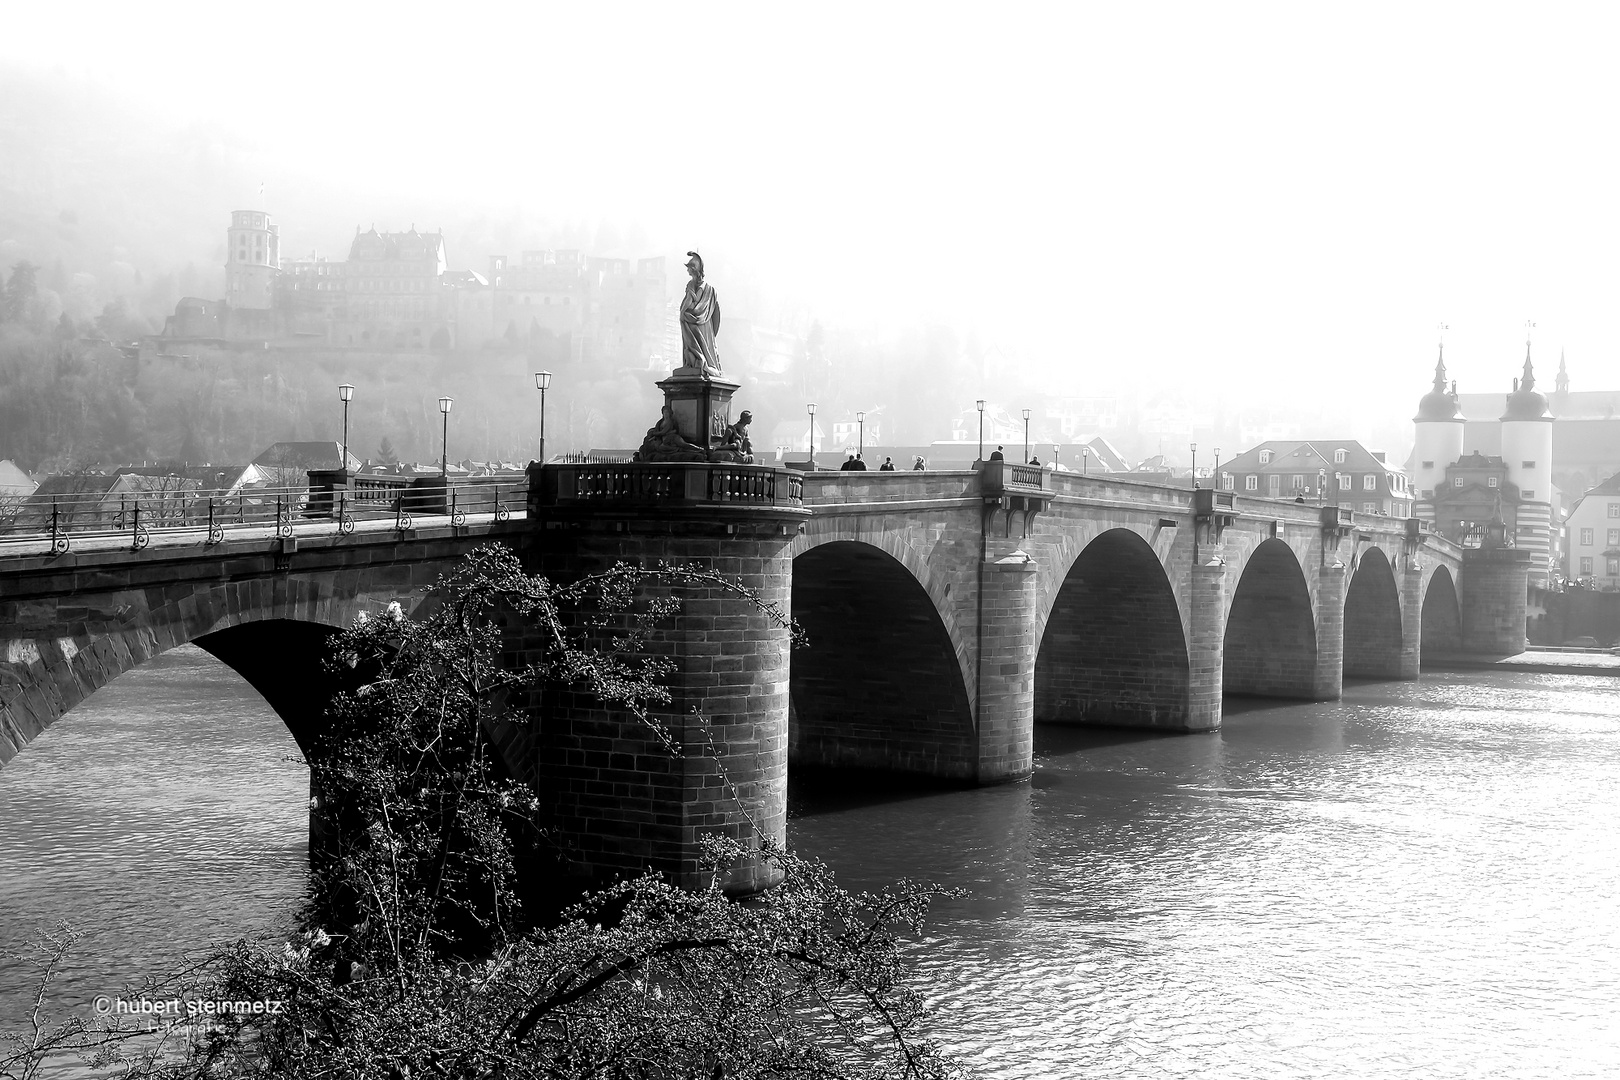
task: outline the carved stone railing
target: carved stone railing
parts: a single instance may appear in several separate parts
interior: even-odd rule
[[[802,507],[802,476],[787,470],[768,466],[725,463],[585,463],[555,462],[542,466],[530,466],[530,506],[721,504]]]
[[[1039,466],[1027,465],[1001,460],[992,460],[984,463],[980,472],[983,494],[988,497],[1004,495],[1030,495],[1051,497],[1051,487],[1048,473]]]

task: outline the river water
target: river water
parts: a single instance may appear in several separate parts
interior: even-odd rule
[[[969,895],[941,903],[919,963],[940,1036],[981,1076],[1006,1078],[1616,1077],[1620,1061],[1620,679],[1488,672],[1351,686],[1340,703],[1229,702],[1221,733],[1182,737],[1041,728],[1032,782],[980,790],[793,790],[790,840],[833,866],[846,886],[874,886],[904,874],[964,887]],[[208,655],[188,646],[160,657],[103,688],[0,771],[0,950],[21,948],[31,931],[65,918],[97,929],[60,981],[59,1015],[173,961],[182,949],[283,923],[301,893],[308,777],[283,726],[252,689]],[[0,1026],[15,1027],[32,982],[24,965],[0,960]]]

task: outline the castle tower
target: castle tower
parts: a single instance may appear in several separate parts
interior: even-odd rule
[[[1551,567],[1552,473],[1552,420],[1546,397],[1536,391],[1528,341],[1522,377],[1515,381],[1515,390],[1508,396],[1506,410],[1501,419],[1501,448],[1509,482],[1517,486],[1521,501],[1518,513],[1518,534],[1515,538],[1516,546],[1532,554],[1529,582],[1533,586],[1546,587]]]
[[[279,273],[279,229],[263,211],[233,211],[231,224],[227,231],[226,301],[234,309],[268,310],[272,309],[275,280]]]
[[[1435,372],[1433,389],[1421,399],[1419,411],[1414,420],[1416,431],[1413,459],[1415,463],[1413,481],[1416,491],[1414,510],[1416,516],[1432,522],[1435,518],[1433,499],[1438,488],[1444,483],[1446,468],[1462,456],[1465,419],[1460,413],[1455,393],[1447,391],[1442,342]]]

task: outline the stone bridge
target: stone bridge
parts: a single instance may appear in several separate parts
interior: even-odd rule
[[[654,644],[679,666],[667,722],[688,749],[678,760],[595,703],[560,693],[536,702],[537,723],[498,735],[510,766],[540,791],[582,870],[607,874],[651,865],[695,881],[698,835],[716,830],[784,836],[787,767],[867,768],[987,784],[1029,775],[1035,720],[1198,732],[1218,727],[1223,692],[1320,699],[1338,696],[1343,677],[1416,678],[1424,649],[1508,653],[1523,649],[1526,562],[1512,549],[1463,551],[1410,523],[1320,507],[1036,470],[995,461],[979,472],[793,474],[759,467],[550,465],[531,469],[528,513],[510,520],[423,518],[410,531],[373,521],[352,532],[309,526],[299,536],[167,537],[147,547],[53,553],[36,545],[0,544],[0,766],[100,685],[165,649],[193,641],[244,675],[306,746],[332,688],[320,665],[329,635],[363,610],[419,604],[426,588],[470,547],[494,540],[512,545],[532,570],[567,578],[623,560],[694,562],[733,576],[794,613],[812,641],[790,658],[786,630],[724,590],[685,592],[683,614]],[[762,884],[757,867],[740,869],[732,883],[743,890]],[[529,646],[517,627],[515,659]]]

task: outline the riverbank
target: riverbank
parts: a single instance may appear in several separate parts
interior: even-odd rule
[[[1537,673],[1580,674],[1620,676],[1620,656],[1606,650],[1554,650],[1530,649],[1522,653],[1500,658],[1448,653],[1424,654],[1422,664],[1424,671],[1501,670]]]

